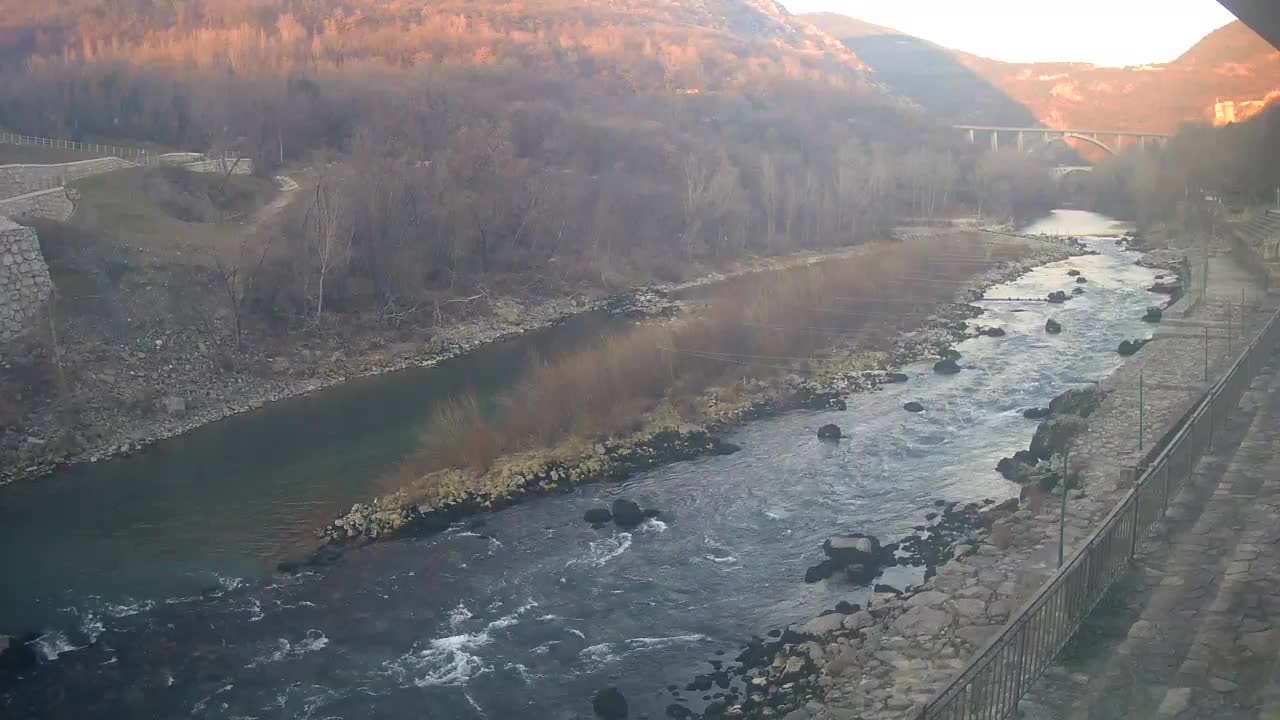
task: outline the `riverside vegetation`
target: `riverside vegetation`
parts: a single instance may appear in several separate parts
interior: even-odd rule
[[[487,409],[465,393],[443,409],[424,432],[421,451],[388,480],[398,490],[369,504],[358,504],[321,533],[338,544],[439,528],[461,515],[502,506],[528,494],[565,491],[582,482],[619,478],[639,469],[708,452],[732,452],[716,438],[716,432],[753,417],[790,408],[838,405],[843,394],[898,380],[891,368],[922,357],[949,355],[950,344],[974,332],[964,322],[979,313],[972,306],[951,304],[963,287],[977,287],[1069,253],[1067,246],[984,242],[979,235],[917,237],[900,243],[870,246],[853,258],[751,278],[722,289],[705,303],[666,323],[645,323],[600,344],[539,367]],[[962,300],[977,297],[975,290],[963,293]]]
[[[75,247],[107,257],[106,263],[52,263],[62,337],[45,337],[46,322],[4,359],[21,371],[8,374],[1,446],[10,477],[38,474],[60,463],[105,457],[268,401],[364,374],[426,362],[510,333],[537,327],[636,286],[681,282],[743,263],[805,251],[832,252],[881,239],[906,219],[934,222],[978,208],[990,219],[1030,217],[1054,206],[1054,187],[1040,161],[1013,152],[989,156],[951,140],[925,116],[879,87],[847,48],[765,0],[670,3],[502,2],[433,4],[411,18],[378,1],[246,4],[209,0],[195,9],[176,3],[102,7],[86,2],[21,9],[0,48],[0,127],[35,134],[241,152],[262,175],[287,171],[302,187],[259,210],[212,206],[198,197],[217,188],[185,188],[149,169],[82,184],[82,205],[67,227],[44,226],[41,236],[92,239]],[[141,254],[132,237],[183,238],[217,236],[196,252],[182,243],[149,242]],[[125,186],[140,190],[104,209],[95,199]],[[56,347],[65,383],[54,382]]]

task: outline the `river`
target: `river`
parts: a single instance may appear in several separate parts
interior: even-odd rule
[[[1038,297],[1075,286],[1066,270],[1078,268],[1089,281],[1084,295],[1066,304],[987,302],[981,324],[1005,327],[1007,336],[960,343],[963,373],[935,376],[926,362],[905,369],[909,382],[849,398],[845,411],[791,413],[749,424],[729,436],[741,452],[665,466],[622,483],[585,486],[568,495],[535,499],[428,538],[366,546],[320,572],[285,577],[266,573],[265,560],[324,511],[368,494],[370,480],[342,483],[333,478],[387,467],[406,449],[428,403],[473,371],[497,389],[511,370],[499,360],[486,372],[473,361],[338,389],[226,422],[129,458],[2,490],[0,533],[8,578],[0,608],[43,629],[41,665],[0,693],[5,718],[392,718],[590,718],[590,694],[607,684],[621,687],[634,710],[657,717],[673,700],[701,707],[703,693],[669,693],[717,660],[729,660],[749,636],[816,615],[840,601],[863,602],[868,589],[831,582],[803,584],[804,569],[821,558],[820,541],[835,533],[860,530],[893,540],[921,522],[936,500],[1004,499],[1020,489],[993,472],[998,459],[1026,446],[1035,427],[1020,411],[1110,373],[1122,360],[1114,351],[1120,340],[1151,335],[1140,317],[1158,299],[1146,290],[1155,275],[1109,237],[1088,240],[1100,254],[1053,263],[990,291],[989,297]],[[581,513],[623,495],[664,513],[632,532],[586,526]],[[502,357],[573,345],[601,327],[570,325],[508,345]],[[1059,211],[1030,232],[1114,233],[1115,224],[1090,213]],[[817,441],[814,429],[832,421],[851,436],[837,445]],[[1064,324],[1061,336],[1043,333],[1046,316]],[[913,416],[900,407],[912,399],[927,411]]]

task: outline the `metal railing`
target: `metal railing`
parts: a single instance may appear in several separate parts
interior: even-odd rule
[[[1013,714],[1019,701],[1052,662],[1114,582],[1124,573],[1134,556],[1139,537],[1165,516],[1170,502],[1190,479],[1200,458],[1212,447],[1216,427],[1220,428],[1280,340],[1280,312],[1275,313],[1221,379],[1200,400],[1168,445],[1146,465],[1134,486],[1068,560],[969,662],[946,687],[936,694],[915,717],[921,720],[998,720]]]
[[[11,133],[0,133],[0,144],[23,145],[84,152],[104,157],[114,156],[140,164],[159,164],[158,156],[143,149],[111,145],[88,143],[62,139],[31,136]]]

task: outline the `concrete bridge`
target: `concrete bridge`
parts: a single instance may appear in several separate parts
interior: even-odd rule
[[[958,125],[956,129],[966,133],[970,143],[976,144],[980,138],[988,139],[993,150],[999,149],[1003,137],[1006,143],[1012,142],[1019,151],[1026,151],[1028,141],[1038,141],[1041,145],[1057,140],[1077,139],[1096,146],[1113,155],[1117,154],[1123,144],[1135,144],[1144,149],[1148,143],[1164,143],[1170,138],[1170,134],[1112,130],[1086,130],[984,126]]]

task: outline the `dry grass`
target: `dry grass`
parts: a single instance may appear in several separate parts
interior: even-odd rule
[[[550,363],[538,364],[513,388],[498,399],[487,413],[473,395],[465,393],[441,408],[423,435],[423,451],[404,472],[409,475],[437,467],[456,467],[484,473],[499,456],[553,447],[570,440],[615,436],[636,431],[659,405],[688,406],[709,388],[789,373],[806,373],[830,358],[833,351],[864,352],[886,348],[899,332],[921,325],[935,304],[953,299],[960,282],[1024,251],[1019,246],[982,244],[973,234],[886,244],[858,257],[757,275],[728,284],[680,321],[662,324],[642,324]],[[684,417],[696,421],[696,411],[684,410]]]

